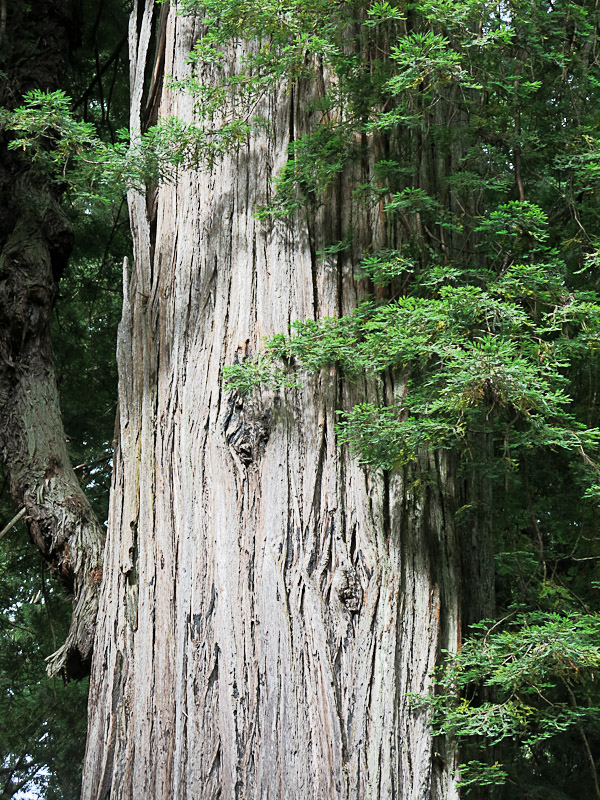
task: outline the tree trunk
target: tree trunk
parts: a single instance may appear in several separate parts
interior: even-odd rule
[[[60,192],[52,177],[37,170],[28,157],[7,149],[8,138],[4,129],[0,133],[1,164],[0,169],[0,409],[0,453],[9,473],[11,493],[19,508],[25,507],[25,518],[32,539],[68,590],[74,594],[74,611],[67,641],[50,660],[49,670],[79,678],[89,670],[102,569],[104,533],[80,487],[68,457],[61,418],[50,336],[51,315],[58,281],[69,257],[73,236],[70,224],[59,204]],[[55,90],[64,85],[69,54],[79,31],[69,2],[44,0],[23,8],[14,3],[4,8],[7,24],[2,32],[3,76],[0,88],[0,102],[4,108],[14,108],[29,89]]]
[[[425,712],[412,707],[408,694],[427,692],[441,649],[458,647],[462,610],[471,600],[463,572],[472,566],[462,551],[453,517],[458,499],[451,456],[423,455],[420,473],[382,475],[365,469],[336,446],[335,411],[385,389],[368,385],[347,387],[329,370],[307,380],[304,388],[276,395],[266,390],[247,400],[228,394],[221,381],[221,367],[256,351],[265,336],[286,330],[290,321],[350,311],[360,294],[352,264],[317,260],[316,254],[349,221],[364,239],[377,240],[378,215],[359,217],[342,187],[308,223],[302,215],[285,222],[258,222],[252,211],[269,199],[273,178],[285,162],[288,144],[307,124],[306,104],[314,87],[297,85],[271,93],[260,112],[271,128],[208,172],[184,172],[175,186],[160,186],[154,202],[133,192],[129,198],[136,256],[131,275],[124,274],[125,303],[119,337],[120,410],[104,578],[92,673],[88,742],[82,793],[84,800],[140,798],[287,798],[451,799],[457,797],[452,749],[433,744]],[[144,92],[144,74],[152,74],[151,40],[158,42],[155,64],[164,59],[164,75],[186,75],[186,57],[199,31],[198,21],[163,9],[163,33],[152,37],[153,1],[142,6],[134,5],[130,33],[132,65],[132,129],[140,131],[149,97],[157,97],[158,115],[193,120],[193,100],[156,81]],[[472,558],[477,563],[490,556],[485,547]]]

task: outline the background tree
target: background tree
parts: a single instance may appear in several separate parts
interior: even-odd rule
[[[67,685],[58,678],[48,679],[45,658],[59,647],[67,634],[71,605],[61,597],[39,555],[25,539],[13,534],[2,541],[0,568],[2,577],[0,647],[0,712],[3,722],[0,738],[0,797],[6,800],[23,791],[41,797],[74,800],[79,797],[86,723],[87,682],[73,682]]]
[[[77,482],[66,452],[50,340],[50,320],[57,282],[65,268],[72,245],[72,228],[59,202],[61,189],[31,162],[16,151],[7,152],[7,135],[4,131],[2,175],[2,250],[0,258],[2,339],[0,343],[0,396],[4,410],[0,435],[2,454],[8,471],[11,493],[19,508],[24,507],[32,539],[74,593],[75,607],[68,640],[56,658],[57,668],[67,667],[73,674],[82,673],[91,655],[104,534]],[[3,45],[5,53],[2,106],[13,108],[28,89],[56,89],[64,84],[70,53],[79,37],[74,8],[58,3],[38,3],[28,8],[19,3],[7,8]],[[45,28],[45,46],[40,52],[35,46],[39,24]]]
[[[44,364],[50,381],[54,364],[61,397],[62,418],[68,436],[67,451],[99,521],[106,521],[116,394],[114,343],[120,307],[120,261],[129,248],[128,225],[121,197],[116,204],[83,202],[68,191],[64,180],[31,163],[30,157],[5,151],[13,136],[3,129],[4,207],[4,247],[19,240],[11,226],[34,221],[45,211],[35,201],[46,189],[59,203],[66,233],[73,225],[75,247],[68,264],[51,274],[44,249],[31,254],[31,263],[4,258],[1,277],[5,301],[18,306],[9,309],[14,323],[31,318],[31,287],[41,275],[48,293],[35,297],[38,339],[27,339],[27,326],[21,327],[22,341],[14,342],[14,328],[2,327],[3,355],[12,347],[13,363],[4,366],[3,378],[10,382],[4,388],[11,400],[1,411],[6,436],[19,438],[20,423],[15,423],[13,403],[19,395],[19,381],[28,379],[27,358],[34,359],[35,370],[48,355],[51,312],[55,362]],[[0,796],[5,799],[22,792],[66,800],[79,797],[86,725],[87,681],[65,685],[61,679],[46,677],[46,660],[66,640],[72,611],[52,573],[57,552],[50,553],[50,571],[29,541],[23,518],[0,536],[1,613],[0,636],[0,718]],[[128,9],[122,2],[40,7],[8,2],[3,7],[5,13],[0,46],[3,73],[0,80],[5,113],[21,101],[23,91],[59,85],[73,93],[78,112],[96,119],[98,132],[110,141],[112,129],[124,125],[128,91],[128,74],[124,38]],[[9,474],[2,472],[0,498],[2,529],[18,510],[9,494]],[[35,480],[23,462],[21,476],[26,482]],[[66,260],[70,247],[66,236],[63,255]],[[24,363],[13,361],[20,348]],[[114,33],[119,32],[121,46],[115,46]],[[34,353],[41,340],[45,350]],[[39,419],[40,429],[48,420]]]

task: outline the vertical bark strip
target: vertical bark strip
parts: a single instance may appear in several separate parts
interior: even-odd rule
[[[456,648],[460,634],[462,597],[468,599],[462,575],[460,544],[454,524],[454,478],[451,458],[423,457],[432,481],[396,474],[388,478],[365,470],[335,446],[335,411],[379,390],[369,386],[344,387],[329,370],[279,397],[266,390],[250,400],[228,395],[220,380],[221,366],[256,350],[264,336],[286,329],[291,320],[348,312],[358,299],[352,266],[319,262],[314,256],[341,221],[375,239],[379,218],[358,217],[344,191],[333,197],[308,228],[303,217],[269,224],[255,219],[253,209],[268,200],[273,178],[285,161],[289,139],[303,130],[311,86],[269,95],[260,111],[272,127],[208,172],[183,172],[176,186],[160,187],[155,215],[138,193],[129,197],[136,255],[131,276],[125,273],[126,295],[119,337],[120,413],[105,570],[91,684],[88,741],[82,796],[86,800],[139,798],[350,799],[452,800],[458,794],[451,774],[453,755],[436,756],[424,713],[412,707],[408,695],[427,691],[440,648]],[[132,129],[140,130],[153,9],[150,1],[134,4],[130,41],[132,65]],[[164,73],[180,79],[187,71],[186,57],[198,31],[196,19],[177,16],[172,9],[165,21]],[[162,87],[159,115],[193,119],[193,99]]]
[[[74,598],[73,618],[66,643],[50,660],[49,670],[78,677],[89,671],[102,567],[104,533],[79,485],[69,460],[61,419],[50,335],[51,314],[59,279],[72,247],[72,229],[59,204],[60,192],[51,177],[36,170],[27,157],[7,150],[7,133],[0,130],[0,365],[0,453],[9,473],[11,493],[18,507],[25,507],[30,536]],[[68,3],[43,1],[21,8],[13,3],[8,7],[6,34],[3,44],[3,77],[0,86],[1,106],[15,108],[25,92],[34,88],[53,91],[64,85],[69,54],[77,34],[73,9]]]

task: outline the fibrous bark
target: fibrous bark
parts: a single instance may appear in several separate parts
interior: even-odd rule
[[[18,507],[26,509],[25,517],[31,537],[54,571],[74,597],[74,614],[66,643],[50,660],[49,671],[80,677],[90,668],[105,535],[77,481],[67,454],[65,434],[62,426],[50,334],[51,315],[58,282],[71,251],[73,235],[71,226],[60,206],[60,191],[50,175],[38,172],[27,157],[7,149],[8,133],[0,131],[0,360],[0,452],[9,474],[11,493]],[[28,89],[55,90],[64,85],[69,54],[77,34],[74,9],[69,2],[32,2],[29,9],[9,4],[5,34],[2,44],[5,57],[1,93],[3,107],[14,108]]]
[[[279,222],[260,222],[252,212],[270,198],[273,178],[285,162],[289,142],[306,128],[311,85],[273,90],[259,111],[270,127],[208,172],[183,172],[176,186],[160,187],[155,205],[134,192],[129,197],[136,256],[131,275],[124,274],[125,302],[119,337],[120,409],[105,570],[91,684],[88,741],[82,796],[85,800],[113,798],[287,798],[455,799],[453,751],[433,746],[426,713],[412,706],[409,694],[427,691],[441,648],[455,649],[469,592],[463,572],[470,568],[453,521],[457,495],[452,458],[424,455],[420,467],[427,480],[409,474],[369,472],[336,446],[335,410],[385,391],[382,386],[344,386],[333,369],[308,380],[304,388],[277,395],[265,390],[248,400],[228,394],[221,381],[221,367],[256,351],[265,335],[286,330],[290,321],[348,312],[360,297],[351,261],[319,261],[315,254],[347,224],[365,241],[378,239],[379,214],[358,215],[349,194],[332,192],[318,214]],[[152,2],[134,6],[130,32],[132,67],[132,129],[140,131],[152,30]],[[178,78],[188,73],[187,54],[200,30],[197,21],[170,11],[164,21],[164,73]],[[193,120],[193,98],[173,92],[167,83],[157,90],[159,115]]]

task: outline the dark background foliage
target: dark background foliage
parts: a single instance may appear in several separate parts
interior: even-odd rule
[[[0,798],[4,800],[26,791],[51,800],[77,800],[79,793],[86,734],[87,680],[65,684],[60,678],[48,679],[44,660],[60,646],[67,633],[71,604],[28,539],[25,525],[19,521],[0,542]],[[53,337],[63,416],[72,462],[100,521],[106,521],[116,398],[115,340],[121,301],[121,262],[131,249],[125,202],[108,203],[84,214],[65,192],[62,203],[75,225],[75,248],[61,279],[54,312]],[[82,118],[94,122],[99,135],[110,143],[117,129],[127,125],[128,99],[127,22],[130,4],[121,0],[65,4],[65,12],[73,28],[77,48],[64,56],[69,59],[69,81],[65,89],[74,97],[74,110]],[[31,87],[14,81],[19,69],[13,54],[26,50],[35,61],[35,48],[42,45],[31,5],[9,1],[2,4],[7,14],[1,45],[3,96],[12,93],[12,103],[19,102],[18,92]],[[0,474],[0,529],[15,515],[4,474]]]

